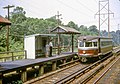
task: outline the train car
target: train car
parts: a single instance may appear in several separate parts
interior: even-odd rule
[[[90,59],[93,60],[90,58],[100,58],[101,56],[105,56],[106,54],[111,53],[113,48],[112,43],[112,38],[107,37],[95,36],[80,36],[78,39],[78,56],[79,56],[81,61],[83,62],[87,62],[89,58]]]

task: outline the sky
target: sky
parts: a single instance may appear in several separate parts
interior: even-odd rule
[[[98,24],[99,18],[98,20],[98,15],[94,15],[97,14],[98,14],[99,0],[0,0],[0,16],[1,14],[4,18],[6,14],[7,16],[7,10],[2,8],[8,5],[14,5],[15,7],[10,9],[10,12],[12,12],[14,8],[18,6],[23,7],[24,11],[26,11],[26,15],[27,17],[40,18],[50,18],[52,16],[57,15],[57,11],[59,11],[60,15],[61,14],[63,15],[60,17],[62,21],[62,23],[66,24],[71,21],[72,21],[79,25],[77,26],[84,25],[88,27],[92,25],[96,25],[98,28]],[[109,0],[110,4],[110,13],[115,13],[113,18],[113,14],[110,14],[110,31],[115,31],[119,29],[120,29],[120,27],[117,25],[120,24],[120,1],[118,0]],[[101,19],[101,29],[99,30],[104,30],[108,31],[107,26],[107,22],[103,24]],[[106,5],[106,2],[102,3],[101,1],[101,10],[103,6]],[[105,7],[103,11],[102,9],[101,12],[106,13],[107,5],[105,10]],[[104,15],[100,17],[103,19],[104,19],[108,16],[106,15]],[[104,1],[106,0],[101,0]]]

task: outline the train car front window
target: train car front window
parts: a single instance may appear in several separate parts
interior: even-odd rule
[[[82,47],[84,47],[84,42],[80,42],[79,46]]]
[[[97,42],[93,42],[94,47],[97,47]]]
[[[92,47],[92,42],[85,42],[85,47]]]

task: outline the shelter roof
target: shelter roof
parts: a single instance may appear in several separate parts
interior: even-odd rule
[[[61,34],[82,34],[80,32],[73,28],[61,26],[59,26],[55,27],[52,31],[51,29],[51,32]]]
[[[29,35],[25,36],[26,38],[29,37],[34,37],[38,36],[45,37],[53,37],[57,35],[55,34],[32,34],[34,35]]]
[[[96,39],[111,39],[113,38],[107,37],[95,36],[81,36],[77,38],[79,39],[77,40],[83,41],[84,40],[88,41]]]
[[[7,25],[11,25],[11,22],[7,19],[1,16],[0,17],[0,25],[4,26]]]

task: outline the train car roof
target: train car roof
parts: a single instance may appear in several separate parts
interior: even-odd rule
[[[109,37],[96,36],[81,36],[77,38],[79,39],[77,40],[83,41],[84,40],[88,41],[96,39],[113,39]]]

